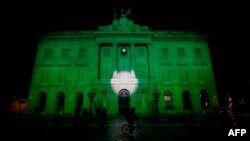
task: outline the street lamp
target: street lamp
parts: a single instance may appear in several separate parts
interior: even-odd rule
[[[19,99],[20,108],[19,109],[19,114],[21,114],[22,110],[22,105],[23,103],[27,103],[27,99]]]
[[[92,88],[90,92],[88,92],[88,96],[90,104],[90,115],[92,115],[92,104],[94,101],[96,94]]]

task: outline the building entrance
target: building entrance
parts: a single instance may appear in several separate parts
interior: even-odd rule
[[[118,97],[118,106],[119,114],[123,114],[124,112],[125,111],[129,109],[130,109],[130,94],[128,90],[127,89],[123,89],[121,90],[120,91]]]

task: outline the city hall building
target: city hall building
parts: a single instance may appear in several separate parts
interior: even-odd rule
[[[141,26],[126,18],[127,17],[122,15],[120,19],[115,19],[112,24],[105,26],[99,26],[97,31],[64,31],[47,33],[42,36],[39,41],[29,94],[27,112],[30,113],[74,115],[75,111],[77,107],[84,109],[95,114],[95,109],[99,107],[105,107],[108,114],[119,114],[123,109],[135,107],[138,114],[145,114],[152,115],[156,113],[163,114],[194,113],[210,112],[214,108],[218,107],[218,100],[212,65],[206,36],[195,32],[179,31],[153,31],[149,30],[148,26]]]

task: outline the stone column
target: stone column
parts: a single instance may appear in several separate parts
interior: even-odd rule
[[[148,68],[148,79],[152,79],[152,74],[154,74],[153,71],[154,71],[153,68],[155,68],[151,65],[153,65],[152,61],[153,62],[152,58],[153,59],[152,51],[153,53],[152,48],[152,43],[147,43],[147,54]]]
[[[111,44],[113,45],[113,71],[118,71],[118,60],[117,47],[118,44],[116,43]]]
[[[100,63],[101,59],[100,49],[100,45],[101,44],[97,43],[96,42],[94,51],[98,53],[97,59],[95,65],[94,63],[94,68],[97,68],[97,74],[96,72],[97,76],[94,78],[99,79],[100,79],[100,67],[101,63],[100,65],[101,61]]]
[[[130,47],[131,45],[131,48],[130,53],[131,51],[130,58],[131,56],[130,60],[130,64],[131,62],[130,67],[130,72],[133,68],[134,70],[135,64],[135,44],[133,43],[131,43]]]

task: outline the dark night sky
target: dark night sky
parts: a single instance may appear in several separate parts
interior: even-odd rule
[[[156,29],[173,30],[186,30],[202,32],[209,36],[209,46],[213,63],[214,71],[218,88],[220,94],[230,93],[244,94],[249,84],[249,75],[247,49],[249,46],[249,22],[246,20],[249,19],[247,4],[231,3],[170,3],[167,1],[158,2],[157,0],[150,1],[144,0],[134,0],[130,3],[126,2],[119,2],[125,5],[131,5],[132,9],[132,14],[128,17],[134,20],[135,23],[141,25],[148,25],[152,30]],[[28,86],[30,82],[33,64],[36,48],[36,40],[42,32],[61,30],[96,30],[98,25],[107,25],[112,23],[114,12],[114,5],[119,6],[118,0],[106,0],[109,2],[94,0],[90,3],[51,3],[41,3],[27,4],[23,3],[7,4],[4,10],[4,15],[1,17],[3,26],[5,47],[4,54],[5,69],[6,73],[3,73],[6,78],[5,83],[5,89],[4,96],[9,95],[28,94]]]

